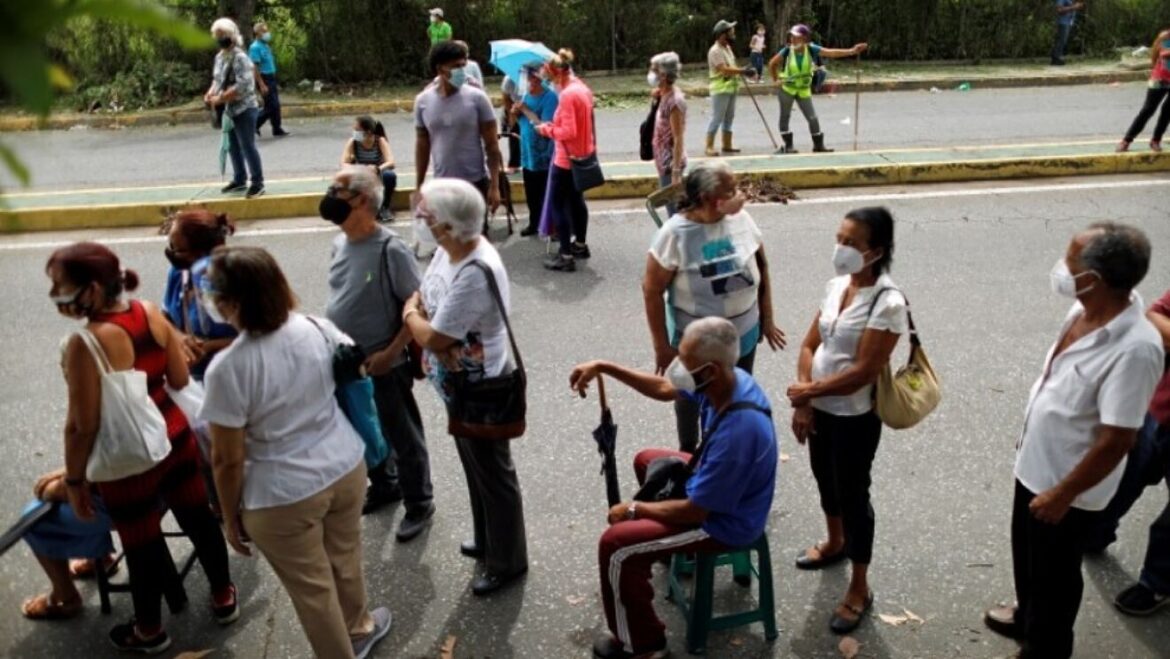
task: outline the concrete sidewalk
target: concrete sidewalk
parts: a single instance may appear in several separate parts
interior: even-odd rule
[[[1156,154],[1136,144],[1132,153],[1116,154],[1114,141],[886,150],[786,155],[752,155],[727,158],[741,177],[775,180],[796,189],[988,180],[1079,175],[1099,175],[1170,171],[1170,154]],[[325,176],[267,181],[265,196],[250,200],[220,193],[221,181],[175,185],[0,194],[0,233],[74,229],[147,226],[161,222],[169,211],[188,206],[205,207],[243,220],[313,216],[329,178]],[[608,183],[588,193],[591,199],[627,199],[647,196],[657,188],[657,179],[652,162],[602,162]],[[393,204],[396,209],[405,209],[414,186],[414,173],[401,172]],[[522,214],[523,188],[519,174],[509,178],[517,211]]]
[[[1053,67],[1042,63],[1009,61],[975,65],[949,63],[917,70],[903,70],[898,63],[863,61],[859,83],[851,59],[829,64],[831,73],[828,84],[835,93],[930,90],[954,90],[965,83],[974,88],[1009,88],[1121,83],[1145,80],[1149,75],[1148,66],[1115,61],[1072,62],[1062,67]],[[199,101],[178,107],[110,114],[56,113],[44,120],[25,115],[0,116],[0,132],[69,128],[77,125],[95,128],[114,128],[203,123],[209,116]],[[378,92],[366,98],[349,98],[331,95],[305,95],[289,81],[282,93],[282,114],[288,118],[342,116],[411,112],[417,87]],[[584,76],[599,99],[609,101],[643,101],[648,95],[642,72],[635,76],[587,72]],[[705,71],[697,71],[688,66],[678,85],[691,97],[708,97]],[[767,95],[776,93],[777,85],[769,83],[750,85],[753,93]],[[487,86],[497,105],[500,77],[488,77]],[[747,95],[748,90],[741,86],[740,95]]]

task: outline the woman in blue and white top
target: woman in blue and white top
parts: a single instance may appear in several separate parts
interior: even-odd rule
[[[873,389],[899,338],[908,328],[907,303],[888,274],[894,246],[894,220],[886,208],[861,208],[847,213],[837,231],[832,263],[837,276],[828,282],[825,298],[801,346],[798,362],[798,381],[786,391],[794,410],[792,428],[798,442],[809,445],[810,459],[828,529],[828,539],[801,553],[795,561],[799,569],[816,570],[849,558],[853,568],[850,586],[830,622],[831,631],[844,634],[856,628],[874,600],[866,578],[874,540],[875,517],[869,494],[871,468],[880,438],[882,423],[873,408]]]
[[[740,337],[738,368],[752,372],[757,344],[766,339],[773,351],[785,347],[785,335],[774,323],[770,292],[771,288],[762,234],[750,215],[742,209],[746,200],[738,193],[733,172],[725,161],[706,161],[694,167],[684,180],[685,197],[680,203],[680,212],[671,217],[657,232],[650,247],[643,282],[644,302],[655,354],[656,373],[661,375],[677,356],[679,343],[686,327],[697,319],[712,316],[729,319],[736,327]],[[680,399],[675,405],[680,451],[695,452],[699,437],[699,405]]]

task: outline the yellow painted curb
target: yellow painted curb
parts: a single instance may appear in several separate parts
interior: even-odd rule
[[[757,180],[773,179],[795,189],[833,188],[1091,175],[1113,175],[1170,171],[1170,154],[1140,153],[1026,157],[973,161],[906,163],[829,168],[817,167],[741,172],[740,177]],[[0,233],[10,233],[158,225],[169,211],[185,207],[205,208],[217,212],[225,212],[240,220],[304,217],[316,215],[320,194],[265,195],[251,201],[240,197],[218,199],[195,203],[146,203],[119,205],[36,208],[28,210],[0,210]],[[586,195],[588,199],[601,200],[644,198],[658,188],[656,176],[616,176]],[[406,209],[412,190],[399,188],[392,199],[394,209]],[[521,206],[525,200],[522,182],[512,182],[513,206]]]

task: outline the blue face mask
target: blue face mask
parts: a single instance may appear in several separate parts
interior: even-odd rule
[[[458,67],[450,70],[450,73],[448,81],[451,86],[457,89],[461,88],[467,82],[467,75],[465,67]]]
[[[272,38],[272,34],[270,33],[266,33],[261,36],[261,40],[266,43],[271,42]]]

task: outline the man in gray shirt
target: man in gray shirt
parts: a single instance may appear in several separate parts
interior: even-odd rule
[[[490,99],[482,89],[469,83],[467,46],[458,41],[441,41],[432,47],[429,58],[435,81],[416,97],[414,108],[416,131],[415,160],[417,189],[425,182],[428,166],[433,163],[435,176],[462,179],[476,186],[484,196],[491,213],[500,206],[499,184],[502,160],[498,142],[497,125]]]
[[[329,295],[325,315],[367,353],[366,369],[374,383],[374,396],[384,436],[393,448],[393,459],[369,469],[370,484],[363,512],[371,512],[403,496],[406,510],[396,534],[399,541],[411,540],[423,530],[434,513],[429,461],[419,409],[412,392],[413,378],[406,350],[411,338],[401,321],[403,303],[419,289],[420,275],[415,259],[406,245],[389,229],[379,224],[375,216],[381,203],[382,184],[369,168],[350,165],[339,171],[320,205],[321,216],[337,224],[343,232],[335,238],[329,274]],[[393,472],[396,465],[400,494]]]

